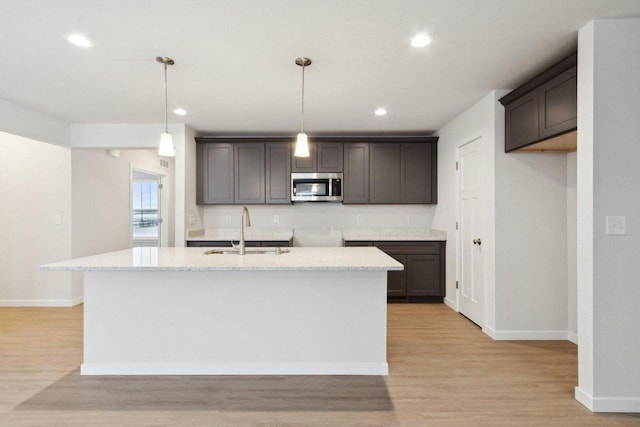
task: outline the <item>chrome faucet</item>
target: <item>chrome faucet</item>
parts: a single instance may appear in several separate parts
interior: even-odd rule
[[[245,213],[246,215],[246,226],[250,227],[251,226],[251,222],[248,208],[245,206],[242,211],[241,226],[241,230],[239,246],[239,255],[244,255],[245,253],[245,239],[244,235],[245,219]]]

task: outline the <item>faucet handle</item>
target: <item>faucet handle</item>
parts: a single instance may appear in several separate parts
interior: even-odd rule
[[[233,240],[230,241],[232,248],[238,249],[237,248],[240,246],[235,244],[234,244]]]

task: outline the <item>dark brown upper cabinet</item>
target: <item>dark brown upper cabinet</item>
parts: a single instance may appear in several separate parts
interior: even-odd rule
[[[527,147],[527,150],[533,150],[530,146],[575,130],[577,126],[577,54],[572,54],[499,100],[505,108],[505,153]],[[548,151],[554,149],[553,144],[543,144],[540,149]],[[559,145],[557,151],[571,151]]]
[[[236,143],[234,146],[234,159],[235,163],[234,172],[235,204],[265,204],[265,147],[264,143]]]
[[[426,142],[403,142],[399,140],[394,142],[346,143],[344,150],[345,155],[344,198],[344,203],[351,204],[437,204],[437,139],[433,138]]]
[[[538,88],[539,110],[539,139],[546,139],[554,136],[577,128],[577,67],[573,67]]]
[[[197,162],[196,193],[197,204],[234,204],[234,144],[228,143],[205,143],[197,145]]]
[[[310,147],[312,155],[308,158],[293,158],[292,143],[287,138],[269,137],[212,137],[197,137],[197,204],[291,204],[290,176],[296,163],[299,171],[307,163],[314,170],[302,169],[308,172],[344,172],[343,195],[345,204],[432,204],[437,203],[437,137],[399,136],[372,136],[318,137]]]
[[[434,143],[425,144],[407,143],[401,143],[401,197],[402,203],[421,204],[433,204],[437,203],[437,145]]]
[[[269,142],[265,144],[266,187],[265,202],[268,204],[287,204],[291,203],[291,183],[290,179],[291,167],[291,151],[289,142]]]
[[[376,204],[394,204],[401,203],[401,144],[395,143],[371,143],[369,146],[370,166],[369,171],[370,176],[369,191],[369,203]]]
[[[309,144],[310,157],[297,157],[293,156],[295,149],[295,145],[291,148],[292,158],[292,163],[291,172],[308,172],[312,173],[319,172],[343,172],[343,146],[342,142],[324,142],[310,141]]]
[[[359,143],[348,143],[344,145],[344,159],[343,204],[365,204],[369,203],[369,143],[357,142]]]
[[[198,204],[271,204],[290,203],[290,164],[291,160],[290,149],[291,143],[264,138],[232,138],[198,137],[197,142],[196,198]]]

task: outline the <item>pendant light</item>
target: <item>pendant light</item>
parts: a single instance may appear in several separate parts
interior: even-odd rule
[[[165,107],[165,129],[162,134],[161,132],[159,149],[158,153],[160,156],[171,157],[175,157],[175,148],[173,144],[172,137],[168,130],[168,106],[167,83],[167,66],[175,63],[173,59],[168,57],[157,57],[156,60],[164,65],[164,85]]]
[[[305,87],[304,82],[304,75],[305,67],[311,65],[312,62],[311,59],[304,57],[300,57],[295,60],[295,62],[297,65],[302,67],[302,88],[301,109],[301,113],[300,132],[297,136],[294,157],[309,157],[309,151],[308,138],[306,134],[303,127],[304,123],[304,91]]]

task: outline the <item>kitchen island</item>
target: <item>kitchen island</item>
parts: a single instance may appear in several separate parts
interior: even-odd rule
[[[386,375],[388,371],[386,359],[386,292],[387,270],[402,270],[402,265],[375,247],[352,248],[291,248],[290,252],[279,254],[252,254],[248,248],[246,255],[228,254],[206,255],[204,248],[136,248],[45,265],[42,270],[85,271],[84,319],[84,354],[81,375],[311,375]]]

